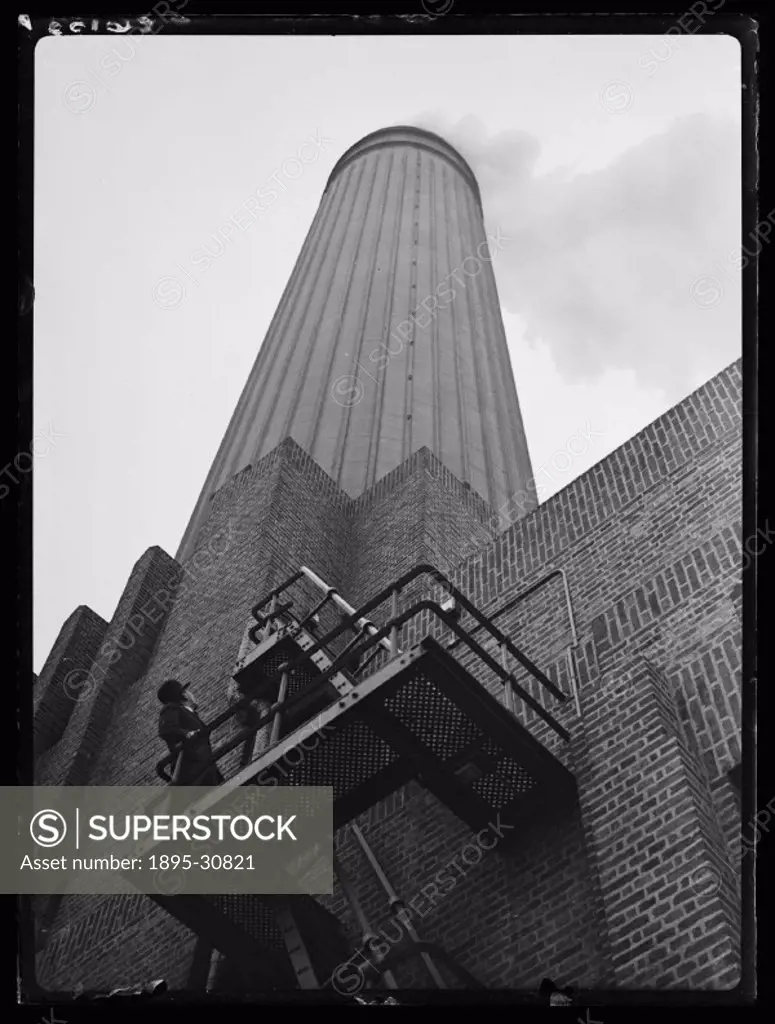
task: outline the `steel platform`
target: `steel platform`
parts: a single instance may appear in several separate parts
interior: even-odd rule
[[[427,639],[333,699],[330,690],[326,697],[327,705],[311,720],[299,725],[225,783],[221,791],[254,782],[259,775],[280,785],[331,786],[334,792],[334,827],[339,828],[412,779],[417,779],[472,829],[481,830],[500,813],[509,824],[517,824],[576,795],[575,778],[516,718],[432,638]],[[302,744],[306,755],[293,767],[284,758],[288,751]],[[319,733],[317,743],[308,742]]]

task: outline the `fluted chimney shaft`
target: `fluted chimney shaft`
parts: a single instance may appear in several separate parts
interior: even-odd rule
[[[183,558],[192,550],[212,492],[290,435],[352,496],[358,495],[424,445],[496,509],[527,488],[531,468],[491,263],[508,240],[485,234],[479,191],[473,172],[456,150],[436,135],[413,127],[394,127],[370,134],[347,151],[334,167],[316,215],[215,460],[178,553]]]

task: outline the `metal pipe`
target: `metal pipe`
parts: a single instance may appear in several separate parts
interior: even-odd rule
[[[265,640],[271,635],[272,629],[274,612],[275,612],[277,604],[277,597],[276,595],[272,597],[269,611],[263,634]]]
[[[486,627],[497,642],[504,643],[515,658],[529,671],[560,701],[567,701],[567,695],[562,692],[521,653],[495,625],[492,620],[483,615],[453,583],[434,566],[428,563],[423,563],[404,574],[366,603],[360,610],[366,614],[382,604],[395,590],[401,590],[412,581],[422,575],[428,575],[437,583],[444,586],[457,603],[479,623],[479,628]],[[315,585],[329,592],[333,600],[351,617],[359,612],[346,602],[333,587],[329,587],[322,579],[306,566],[301,566],[298,573],[306,576]],[[357,620],[358,627],[367,631],[389,649],[389,642],[385,638],[387,631],[378,629],[370,620],[363,617]],[[511,607],[554,576],[563,574],[565,570],[554,570],[549,575],[527,590],[507,607]],[[437,602],[421,602],[412,607],[418,611],[423,607],[431,608],[438,614],[440,608]],[[455,629],[460,638],[467,639],[477,628],[464,633]],[[331,638],[331,633],[312,649],[317,651]],[[449,626],[448,617],[442,611],[441,617]],[[400,624],[407,620],[407,616],[400,616]],[[496,614],[500,614],[507,609],[503,608]],[[575,624],[571,625],[575,636]]]
[[[563,577],[566,603],[569,613],[573,642],[576,643],[576,632],[565,569],[553,569],[548,573],[504,605],[494,611],[489,617],[492,621],[509,611],[558,576]],[[468,631],[473,634],[484,628],[481,622]],[[456,646],[455,642],[451,646]]]
[[[568,615],[571,631],[571,644],[568,649],[567,656],[571,686],[578,716],[583,717],[578,676],[575,659],[575,652],[578,646],[578,637],[567,575],[564,569],[557,570],[562,577]]]
[[[348,874],[342,866],[338,858],[334,856],[333,861],[334,869],[348,903],[358,923],[363,941],[367,942],[377,937],[375,933],[363,908]]]
[[[464,982],[464,987],[469,990],[476,990],[485,989],[484,985],[451,956],[438,944],[425,941],[421,941],[416,944],[415,949],[407,948],[395,950],[387,955],[386,960],[394,964],[400,963],[408,959],[419,951],[427,951],[433,954],[450,972]]]
[[[390,634],[390,639],[391,657],[395,658],[399,655],[398,640],[398,631],[397,626],[393,625]],[[398,617],[399,611],[399,592],[396,588],[393,592],[391,599],[391,619],[394,620]]]
[[[343,892],[360,928],[364,945],[371,952],[371,944],[377,937],[361,904],[354,887],[347,873],[336,856],[333,857],[334,869]],[[398,987],[392,971],[387,970],[382,975],[388,988],[397,989]]]
[[[431,564],[423,563],[403,575],[361,607],[360,611],[365,614],[382,604],[396,588],[403,589],[412,581],[422,575],[428,575],[438,584],[443,585],[464,611],[488,630],[497,642],[505,643],[511,654],[525,667],[540,679],[543,685],[561,702],[567,701],[568,697],[560,690],[528,660],[494,624],[445,576]],[[437,602],[429,601],[421,601],[412,607],[418,611],[423,607],[432,608],[438,615],[441,610]],[[449,625],[450,617],[443,613],[439,616]],[[468,629],[467,634],[457,631],[459,636],[465,638],[473,632]],[[405,621],[405,616],[401,615],[399,622]]]
[[[487,651],[462,630],[454,618],[443,611],[439,605],[427,598],[418,602],[400,614],[396,624],[400,625],[419,614],[422,610],[427,609],[437,616],[459,637],[465,641],[473,652],[493,671],[505,682],[509,681],[522,700],[549,724],[566,741],[570,739],[569,735],[533,697],[517,683],[512,673],[506,673]],[[526,669],[535,678],[561,701],[566,702],[568,698],[539,668],[499,633],[500,639],[506,644],[507,648]],[[315,686],[321,686],[331,673],[333,669],[328,669],[318,677]],[[316,645],[307,651],[307,657],[312,652],[322,647],[328,638],[324,638]],[[391,627],[387,626],[378,631],[377,636],[382,637],[388,634]],[[367,644],[355,649],[355,653],[362,654],[368,649]]]
[[[222,959],[222,955],[218,949],[213,948],[211,952],[207,979],[206,984],[206,992],[210,993],[214,988],[220,963]]]
[[[301,566],[300,571],[317,587],[324,590],[329,598],[343,611],[349,616],[357,615],[357,609],[344,600],[335,588],[330,586],[306,566]],[[367,631],[371,636],[379,630],[375,624],[366,618],[360,618],[354,625],[362,631]],[[390,643],[386,640],[380,640],[381,645],[390,651]]]
[[[361,663],[353,674],[354,675],[361,675],[363,672],[380,653],[379,648],[375,648],[371,655],[367,658],[365,662]]]
[[[269,744],[270,747],[277,743],[280,737],[280,732],[282,717],[282,712],[279,706],[273,719]],[[277,705],[283,705],[286,701],[288,685],[288,671],[282,673],[280,685],[278,693]]]
[[[323,597],[306,615],[299,623],[301,628],[306,628],[308,622],[312,620],[314,616],[318,615],[322,609],[330,599],[330,595],[327,591]]]
[[[405,918],[401,916],[400,909],[397,913],[394,908],[399,905],[402,909],[406,906],[398,897],[366,839],[357,825],[353,823],[351,827],[356,838],[387,896],[391,911],[404,926],[415,944],[420,940],[416,931],[412,925],[407,914]],[[427,952],[421,952],[421,957],[432,979],[439,989],[446,989],[447,987],[432,958]]]
[[[572,644],[575,648],[578,643],[578,639],[576,629],[567,575],[565,569],[559,569],[555,571],[561,575],[563,582],[567,609],[571,628],[572,640]]]
[[[579,718],[583,717],[579,691],[573,646],[569,645],[566,652],[570,682],[577,713]]]
[[[566,570],[555,568],[510,601],[494,612],[490,617],[492,621],[509,611],[558,576],[562,579],[566,607],[571,633],[571,644],[567,656],[572,691],[579,717],[582,717],[578,680],[575,662],[572,652],[578,647],[578,636],[567,574]],[[455,638],[449,643],[448,648],[453,649],[461,642],[461,638]],[[484,627],[482,623],[478,623],[468,632],[472,635]]]
[[[504,684],[505,696],[505,701],[507,709],[513,714],[515,714],[515,705],[513,687],[509,676]],[[507,650],[505,644],[500,644],[501,664],[504,671],[510,675],[509,671]]]
[[[438,617],[461,639],[494,671],[502,678],[507,675],[493,658],[459,626],[455,618],[443,611],[440,605],[428,599],[422,599],[398,616],[396,625],[400,626],[426,609],[432,612]],[[504,644],[520,664],[561,702],[566,702],[569,698],[528,658],[520,651],[502,634],[498,631],[494,638]],[[308,658],[329,643],[338,631],[334,630],[311,647],[305,653]],[[546,716],[544,709],[517,684],[515,687],[525,701],[540,714]],[[371,636],[374,641],[380,641],[389,634],[392,624],[388,624]],[[318,683],[331,674],[332,669],[328,669],[318,677]],[[363,654],[369,649],[367,644],[355,649],[358,654]],[[288,664],[292,668],[297,666],[303,658],[298,658]],[[508,678],[514,683],[513,674],[509,673]]]
[[[265,595],[263,599],[254,606],[251,611],[252,616],[257,619],[263,607],[273,599],[286,590],[301,578],[303,574],[299,570],[269,593]]]
[[[364,605],[362,611],[367,612],[377,607],[386,600],[395,589],[402,589],[410,582],[422,575],[430,575],[435,582],[443,586],[476,621],[477,625],[467,631],[470,635],[482,628],[487,628],[497,641],[506,643],[513,654],[519,658],[511,644],[495,625],[493,620],[514,606],[558,575],[563,577],[566,600],[570,618],[574,646],[578,643],[566,575],[563,569],[553,570],[487,619],[448,578],[430,563],[422,563],[403,575]],[[258,603],[253,610],[253,614],[303,576],[330,595],[340,608],[352,617],[357,611],[343,599],[334,588],[326,584],[319,576],[306,566],[301,566],[297,572]],[[558,700],[567,700],[566,695],[557,690],[548,680],[541,680]],[[376,628],[369,620],[363,618],[358,621],[366,626],[372,635]],[[389,641],[379,640],[383,647],[389,647]],[[457,646],[453,641],[449,647]]]

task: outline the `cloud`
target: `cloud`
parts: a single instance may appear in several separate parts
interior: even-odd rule
[[[534,172],[542,147],[534,135],[517,129],[489,137],[479,118],[468,117],[452,125],[428,114],[412,122],[444,136],[469,161],[480,183],[488,230],[498,226],[510,241],[496,259],[495,270],[503,308],[522,317],[528,341],[548,344],[561,375],[569,382],[595,381],[607,370],[632,370],[643,387],[658,387],[677,400],[740,354],[740,277],[729,255],[740,243],[740,133],[733,124],[702,114],[677,118],[664,132],[646,139],[600,170],[577,174],[564,167],[539,176]]]

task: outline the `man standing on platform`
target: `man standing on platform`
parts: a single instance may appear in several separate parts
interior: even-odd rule
[[[206,726],[197,713],[197,706],[188,692],[188,685],[171,678],[162,684],[157,695],[163,705],[159,719],[159,736],[166,742],[171,754],[177,759],[173,780],[177,785],[215,786],[225,781],[213,760],[213,754]]]

